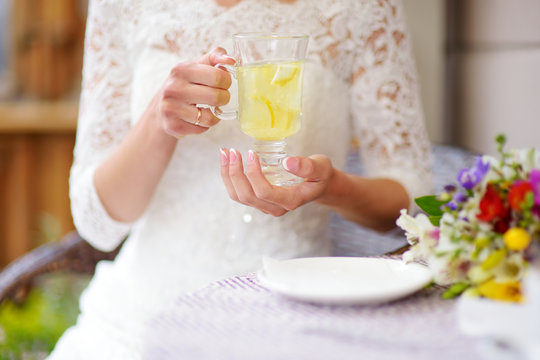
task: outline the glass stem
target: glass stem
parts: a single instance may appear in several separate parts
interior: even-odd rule
[[[285,151],[286,143],[284,140],[270,141],[266,141],[256,140],[254,144],[254,149],[259,158],[263,174],[271,184],[279,186],[288,186],[297,184],[302,182],[304,180],[286,171],[283,167],[283,161],[287,155]]]
[[[282,163],[286,156],[285,150],[286,142],[282,140],[274,141],[266,141],[256,140],[254,144],[254,149],[259,157],[260,161],[262,167],[281,167]]]

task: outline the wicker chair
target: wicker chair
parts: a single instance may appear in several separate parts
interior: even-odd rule
[[[62,270],[76,273],[87,274],[93,274],[97,263],[102,260],[113,260],[119,251],[121,245],[114,251],[106,253],[95,249],[91,246],[75,231],[68,233],[59,243],[49,243],[41,246],[31,251],[8,265],[0,274],[0,304],[7,298],[19,303],[23,302],[31,289],[34,281],[37,276],[43,274]]]

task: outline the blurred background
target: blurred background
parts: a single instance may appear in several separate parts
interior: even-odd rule
[[[73,228],[68,199],[68,179],[75,136],[87,0],[0,0],[0,269],[38,245],[59,239]],[[434,143],[452,145],[476,152],[495,154],[494,136],[502,132],[507,135],[509,147],[538,147],[540,130],[540,0],[403,0],[421,84],[425,117],[430,138]],[[0,320],[0,347],[3,338]]]
[[[56,239],[73,227],[69,209],[67,181],[73,151],[82,58],[82,49],[87,3],[77,0],[0,0],[0,267],[39,244]]]

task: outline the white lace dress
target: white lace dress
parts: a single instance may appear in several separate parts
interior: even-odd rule
[[[180,140],[170,163],[144,215],[134,223],[119,223],[110,218],[100,202],[93,185],[94,170],[115,148],[137,120],[174,65],[178,62],[197,58],[218,45],[232,51],[231,34],[248,31],[301,32],[311,35],[306,64],[302,130],[288,140],[288,153],[302,155],[327,154],[336,168],[343,168],[353,138],[357,139],[368,176],[387,177],[400,181],[413,197],[429,190],[431,182],[429,146],[423,123],[417,78],[401,6],[394,1],[348,0],[298,0],[292,3],[273,0],[244,0],[230,8],[221,7],[211,0],[92,0],[89,9],[82,95],[74,162],[70,182],[73,215],[77,229],[96,249],[113,250],[129,232],[129,237],[114,262],[101,262],[92,281],[80,299],[81,313],[78,323],[63,336],[50,359],[140,359],[144,343],[143,330],[145,321],[175,296],[221,278],[257,270],[263,255],[282,258],[330,254],[330,241],[326,235],[328,210],[315,204],[306,205],[277,219],[230,200],[219,175],[219,147],[233,147],[245,154],[252,140],[241,132],[236,122],[222,122],[203,135],[186,137]]]

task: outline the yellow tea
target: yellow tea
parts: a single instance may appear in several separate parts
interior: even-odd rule
[[[283,62],[259,63],[238,67],[239,120],[242,132],[258,140],[269,141],[281,140],[296,133],[300,127],[302,84],[304,61],[289,61]]]

